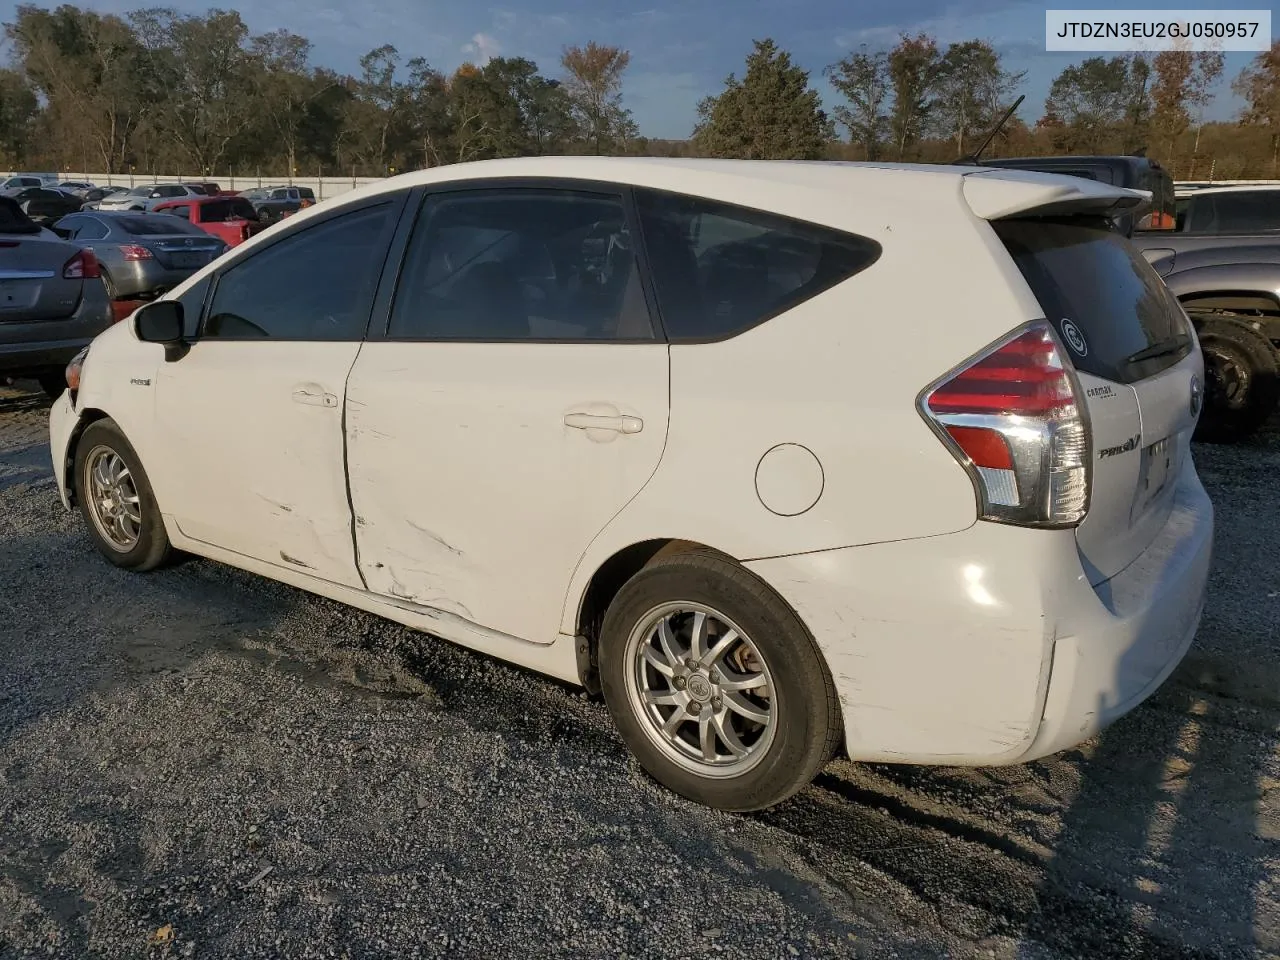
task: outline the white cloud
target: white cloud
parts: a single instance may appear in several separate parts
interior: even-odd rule
[[[470,42],[464,45],[461,49],[463,53],[474,57],[479,65],[483,65],[500,53],[499,44],[493,36],[482,32],[476,32]]]

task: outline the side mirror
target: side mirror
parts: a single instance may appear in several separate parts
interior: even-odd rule
[[[164,345],[166,363],[178,360],[188,352],[189,346],[183,338],[184,313],[182,304],[174,300],[157,300],[143,306],[134,313],[133,318],[135,332],[139,340]]]

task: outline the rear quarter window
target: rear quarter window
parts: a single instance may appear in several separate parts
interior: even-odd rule
[[[642,190],[636,192],[640,221],[659,306],[667,335],[673,341],[710,341],[734,336],[806,301],[874,264],[882,250],[875,241],[828,227],[736,205],[658,191]]]
[[[1190,352],[1192,342],[1183,309],[1155,271],[1135,247],[1100,220],[1027,220],[998,221],[992,225],[1037,299],[1045,316],[1054,325],[1076,369],[1114,382],[1131,383],[1151,376],[1177,363]]]

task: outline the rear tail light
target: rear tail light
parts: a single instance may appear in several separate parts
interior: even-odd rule
[[[64,264],[62,275],[64,279],[95,279],[101,276],[99,263],[93,252],[83,248]]]
[[[1050,326],[1042,321],[1023,327],[947,375],[921,395],[920,410],[972,478],[978,497],[982,519],[1025,526],[1056,527],[1075,526],[1088,511],[1091,475],[1090,436],[1078,383]]]
[[[136,245],[127,244],[121,246],[120,250],[125,261],[141,261],[153,258],[153,253],[148,248]]]

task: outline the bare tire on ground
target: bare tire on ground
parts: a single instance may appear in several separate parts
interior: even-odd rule
[[[749,811],[778,804],[808,784],[832,757],[841,735],[840,711],[832,679],[813,638],[798,617],[766,584],[731,560],[710,551],[693,551],[657,558],[624,585],[608,608],[601,631],[599,656],[603,693],[616,726],[641,765],[659,782],[691,800],[724,810]]]
[[[1215,314],[1201,318],[1198,333],[1204,355],[1206,384],[1204,408],[1195,434],[1195,440],[1224,443],[1241,440],[1257,432],[1280,405],[1280,352],[1260,333],[1252,328],[1245,320],[1228,315]]]
[[[153,570],[167,562],[172,551],[152,488],[136,453],[113,420],[105,419],[90,424],[81,435],[75,452],[73,481],[79,507],[91,537],[101,553],[116,566],[137,571]]]

